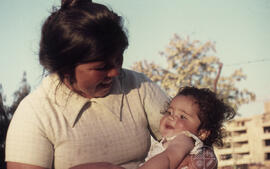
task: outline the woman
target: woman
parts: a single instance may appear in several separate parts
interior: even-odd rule
[[[41,64],[48,74],[39,86],[21,102],[13,117],[8,131],[6,143],[6,158],[8,169],[45,169],[49,168],[66,169],[75,166],[86,164],[88,168],[99,169],[116,169],[125,168],[129,169],[136,168],[146,155],[150,145],[150,132],[155,137],[160,137],[158,130],[161,109],[167,101],[167,97],[161,89],[143,75],[126,69],[121,69],[123,60],[123,54],[128,45],[128,41],[125,31],[123,30],[121,17],[101,4],[93,3],[88,0],[67,0],[62,2],[61,8],[52,12],[43,25],[40,46],[39,59]]]

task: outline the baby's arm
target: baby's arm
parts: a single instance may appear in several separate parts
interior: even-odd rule
[[[181,134],[177,136],[172,140],[170,141],[166,150],[150,159],[146,162],[140,167],[137,169],[175,169],[179,166],[181,162],[185,157],[192,149],[194,146],[193,140],[189,137],[184,134]]]

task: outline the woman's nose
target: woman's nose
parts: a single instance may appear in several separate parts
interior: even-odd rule
[[[108,73],[108,77],[115,77],[119,75],[120,73],[120,68],[113,68],[109,70]]]

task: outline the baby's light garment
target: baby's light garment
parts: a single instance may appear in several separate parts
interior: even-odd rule
[[[194,147],[190,152],[189,154],[194,155],[198,154],[202,151],[203,143],[199,138],[190,132],[188,131],[184,131],[179,134],[183,134],[181,133],[186,134],[184,135],[188,136],[194,139],[195,140]],[[166,138],[168,141],[173,140],[177,135],[173,136],[169,138]]]
[[[165,139],[168,141],[172,140],[178,135],[173,136],[168,138],[163,138],[160,142],[154,141],[154,139],[151,140],[152,145],[146,158],[145,157],[145,161],[147,161],[154,156],[164,151],[166,148],[163,147],[163,143]],[[191,150],[189,154],[195,155],[200,153],[202,151],[203,143],[198,137],[188,131],[184,131],[179,134],[185,134],[185,135],[190,137],[194,139],[195,140],[195,144],[193,149]],[[185,166],[180,169],[187,169],[187,166]]]

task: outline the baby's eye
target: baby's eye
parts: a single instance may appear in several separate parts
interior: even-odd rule
[[[165,111],[165,114],[169,115],[173,114],[169,111]]]
[[[180,118],[183,119],[187,119],[184,115],[180,115]]]

